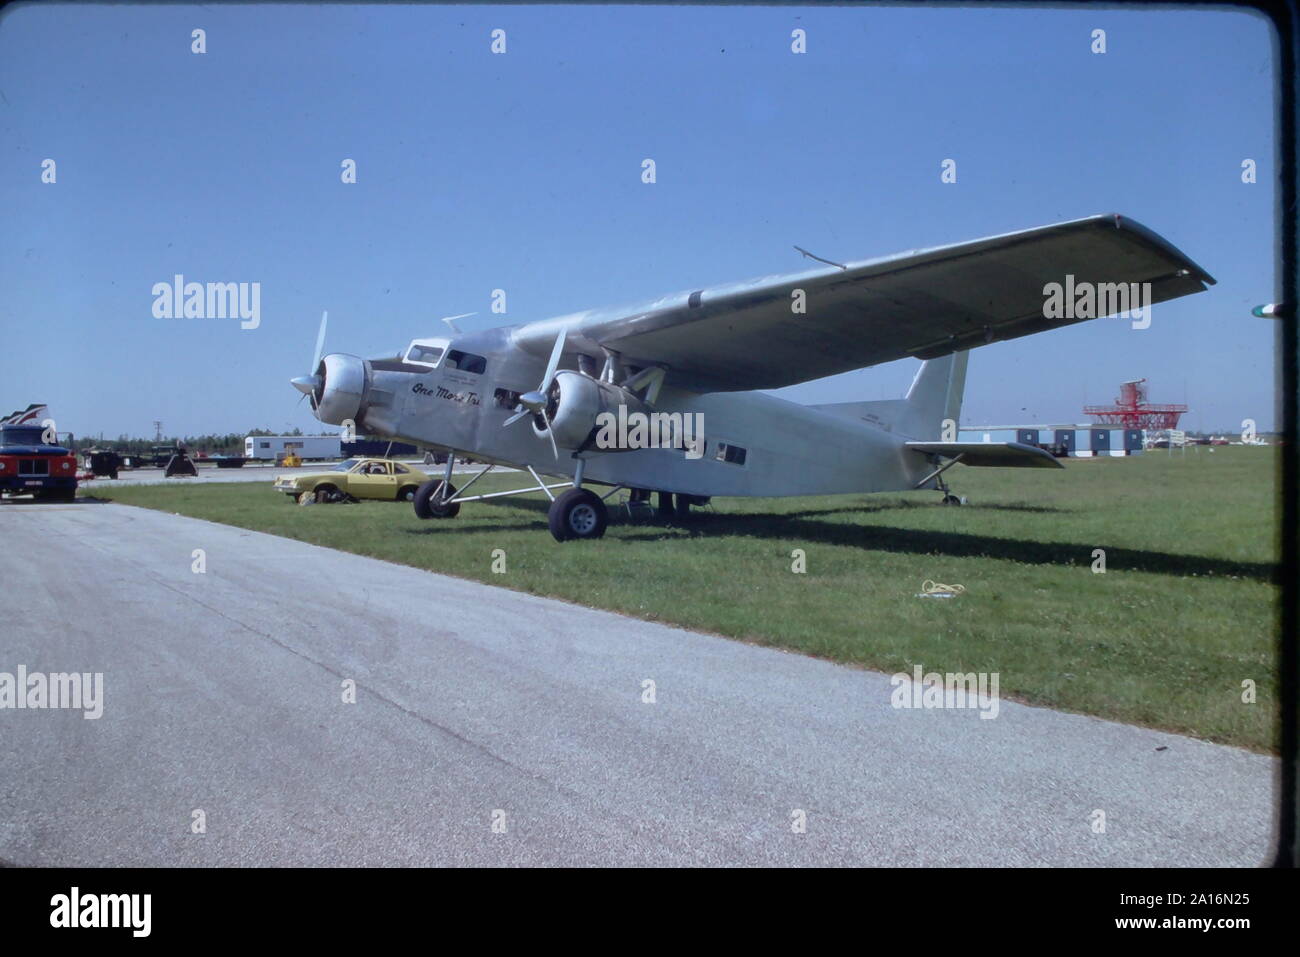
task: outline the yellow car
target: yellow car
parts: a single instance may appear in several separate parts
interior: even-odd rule
[[[331,503],[370,499],[390,501],[413,501],[418,487],[431,478],[425,472],[391,460],[374,458],[352,458],[339,463],[326,471],[303,474],[277,476],[274,485],[275,489],[286,493],[300,504]]]

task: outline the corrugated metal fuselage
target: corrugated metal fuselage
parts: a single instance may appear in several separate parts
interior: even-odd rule
[[[779,496],[871,492],[910,489],[933,468],[924,457],[904,448],[905,438],[868,423],[826,413],[759,392],[720,392],[701,394],[673,389],[671,369],[653,407],[657,412],[702,415],[705,455],[690,459],[682,449],[642,449],[620,452],[587,451],[584,481],[706,496]],[[450,367],[448,362],[426,372],[385,370],[382,363],[369,372],[363,418],[357,425],[372,433],[423,446],[455,451],[502,465],[531,466],[542,474],[572,478],[577,463],[563,447],[557,460],[546,437],[536,434],[529,418],[502,427],[514,409],[514,395],[537,387],[545,372],[546,358],[531,355],[511,343],[508,329],[496,329],[454,337],[451,347],[486,358],[484,371],[478,374]],[[744,450],[744,463],[718,458],[722,444]]]

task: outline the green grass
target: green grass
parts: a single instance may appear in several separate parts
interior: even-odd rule
[[[1222,447],[1117,459],[1071,461],[1062,472],[955,468],[948,473],[955,491],[972,499],[964,508],[941,507],[934,492],[766,500],[722,499],[692,528],[674,528],[616,518],[602,541],[556,544],[548,533],[541,495],[467,504],[455,520],[419,521],[407,504],[375,503],[300,508],[262,483],[131,487],[95,482],[96,497],[174,512],[884,671],[997,671],[1003,696],[1272,752],[1277,745],[1275,449]],[[925,579],[966,585],[966,593],[953,601],[915,598]],[[474,491],[522,485],[517,476],[487,476]],[[806,551],[807,574],[792,573],[792,549]],[[507,574],[492,573],[492,550],[505,549]],[[1257,683],[1257,704],[1241,703],[1244,679]],[[1094,548],[1106,551],[1106,573],[1092,572]]]

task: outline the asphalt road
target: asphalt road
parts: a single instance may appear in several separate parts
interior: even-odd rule
[[[993,721],[972,710],[895,710],[888,676],[647,623],[198,520],[111,504],[0,506],[0,579],[5,584],[0,670],[103,672],[103,716],[87,721],[78,710],[0,710],[0,858],[19,865],[535,865],[595,864],[1066,865],[1257,865],[1269,856],[1276,760],[1178,736],[1003,701]],[[342,702],[344,680],[356,681],[356,704]],[[193,549],[205,550],[206,572],[194,572]],[[204,812],[205,833],[191,832],[196,809]],[[645,680],[654,681],[655,703],[643,701]],[[1105,811],[1105,833],[1095,833],[1096,810]]]

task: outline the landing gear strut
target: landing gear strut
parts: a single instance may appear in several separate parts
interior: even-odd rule
[[[920,489],[933,479],[935,483],[935,488],[943,493],[942,504],[946,506],[958,506],[967,504],[967,498],[953,495],[942,474],[949,468],[958,463],[963,457],[964,453],[958,455],[941,465],[918,482],[914,487]]]
[[[449,451],[444,479],[431,479],[419,486],[412,500],[414,512],[419,519],[453,518],[459,513],[460,503],[452,502],[458,491],[451,481],[455,462],[455,453]]]

